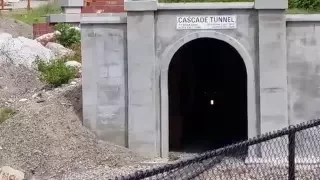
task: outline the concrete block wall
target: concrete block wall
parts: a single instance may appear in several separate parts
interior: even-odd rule
[[[123,146],[127,147],[127,73],[126,69],[127,65],[126,29],[125,18],[98,16],[100,17],[90,17],[83,17],[83,21],[81,25],[82,33],[82,66],[83,64],[82,73],[83,103],[83,122],[85,126],[89,128],[104,140]],[[107,24],[106,22],[109,22],[113,24]]]
[[[304,122],[320,117],[320,60],[320,15],[292,15],[287,17],[287,54],[288,78],[289,120],[292,125]],[[297,144],[299,144],[300,149],[297,149],[297,154],[301,156],[309,154],[320,156],[319,151],[316,149],[320,144],[310,144],[313,143],[317,143],[320,138],[319,131],[317,128],[306,131],[297,133]],[[308,145],[308,148],[302,148]]]

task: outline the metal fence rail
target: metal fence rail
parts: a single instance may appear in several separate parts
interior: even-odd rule
[[[190,159],[181,161],[152,169],[138,172],[125,176],[115,178],[121,180],[140,180],[144,179],[157,180],[173,180],[177,179],[182,180],[200,179],[207,180],[283,180],[320,180],[320,119],[318,119],[286,128],[278,131],[259,136],[255,138],[235,144],[219,149],[207,152]]]

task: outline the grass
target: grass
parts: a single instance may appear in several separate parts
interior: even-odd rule
[[[204,2],[252,2],[255,0],[159,0],[160,3],[197,3],[201,2],[199,3]]]
[[[56,14],[62,12],[61,9],[61,8],[51,4],[47,4],[49,5],[44,5],[26,12],[20,13],[13,13],[11,16],[15,19],[26,23],[30,25],[38,23],[45,23],[46,21],[46,15],[51,14]]]
[[[204,2],[202,3],[209,2],[252,2],[255,0],[159,0],[160,3],[199,3]],[[301,9],[292,8],[287,10],[287,14],[315,14],[319,13],[320,15],[320,10],[318,11],[311,10],[307,10]]]
[[[287,12],[287,14],[315,14],[320,13],[320,11],[305,10],[303,9],[288,9]]]
[[[16,113],[15,110],[14,110],[10,108],[0,108],[0,124],[4,122],[6,120],[10,118]]]

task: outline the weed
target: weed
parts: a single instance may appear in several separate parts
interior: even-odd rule
[[[66,59],[58,59],[48,62],[38,61],[38,70],[40,71],[41,75],[41,79],[47,83],[54,86],[55,87],[57,87],[63,84],[67,84],[71,79],[75,78],[77,71],[75,68],[69,67],[65,65]]]
[[[0,108],[0,124],[4,122],[6,120],[12,117],[16,112],[16,111],[11,108],[5,107],[7,108]]]

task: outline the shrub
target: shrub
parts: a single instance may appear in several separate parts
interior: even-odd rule
[[[289,8],[296,9],[302,9],[310,11],[319,11],[320,9],[320,0],[289,0]]]
[[[55,87],[57,87],[63,84],[67,84],[71,79],[75,78],[77,72],[75,68],[69,67],[64,64],[66,60],[62,59],[57,59],[59,60],[54,60],[47,63],[42,61],[39,61],[38,64],[38,69],[41,73],[41,79],[45,81],[45,82],[54,86]]]
[[[0,123],[2,123],[6,120],[10,118],[16,113],[13,109],[9,108],[0,108]]]
[[[58,42],[64,46],[67,47],[71,47],[72,45],[80,43],[81,39],[81,35],[80,31],[74,28],[72,28],[73,26],[69,24],[64,23],[60,23],[55,26],[55,29],[61,33],[61,35],[57,37]]]

